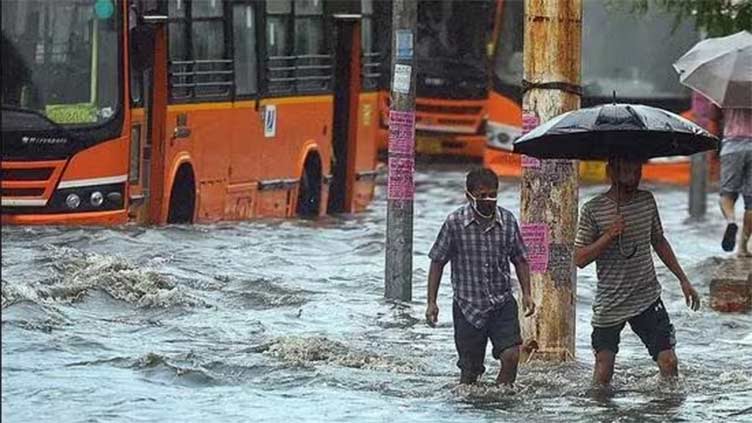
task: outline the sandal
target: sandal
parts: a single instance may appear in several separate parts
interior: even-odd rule
[[[723,236],[722,244],[721,245],[724,251],[730,252],[734,250],[736,242],[736,237],[738,229],[738,225],[734,223],[729,223],[727,226]]]

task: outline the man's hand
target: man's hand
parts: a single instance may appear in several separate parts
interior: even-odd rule
[[[522,299],[523,307],[523,308],[525,312],[524,316],[529,317],[533,315],[535,311],[535,304],[532,299],[530,295],[523,295]]]
[[[428,303],[426,311],[426,320],[428,324],[432,327],[434,327],[438,320],[439,309],[436,303]]]
[[[625,227],[625,221],[622,215],[617,215],[616,219],[608,229],[607,228],[606,234],[610,240],[616,239],[619,235],[623,234]]]
[[[698,294],[691,284],[688,280],[682,280],[681,283],[681,288],[684,295],[687,306],[696,312],[700,307],[700,298]]]

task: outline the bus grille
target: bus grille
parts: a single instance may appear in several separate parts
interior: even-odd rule
[[[485,101],[465,101],[428,99],[416,98],[416,129],[431,132],[465,134],[475,134],[483,130],[481,125],[483,118]],[[385,96],[386,109],[388,110],[391,102],[389,96]],[[383,116],[385,127],[388,120],[388,114]],[[443,100],[445,104],[436,104]]]
[[[45,204],[50,198],[64,167],[66,161],[24,162],[18,162],[2,161],[0,168],[0,191],[3,205],[32,204],[36,205]],[[31,199],[30,203],[23,202]]]

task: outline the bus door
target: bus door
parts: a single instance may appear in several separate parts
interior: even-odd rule
[[[329,188],[328,213],[353,212],[353,194],[356,174],[355,168],[357,149],[358,104],[361,85],[361,62],[360,15],[343,15],[334,15],[335,51],[334,74],[334,109],[332,141],[332,177]]]
[[[140,223],[164,223],[165,219],[162,202],[165,158],[164,136],[167,100],[167,64],[166,25],[167,17],[163,7],[167,3],[144,0],[135,0],[129,9],[129,41],[130,87],[132,108],[129,182],[129,216]]]

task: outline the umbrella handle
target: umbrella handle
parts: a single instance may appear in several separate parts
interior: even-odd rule
[[[625,252],[622,240],[622,235],[620,234],[618,238],[619,249],[620,253],[624,258],[629,259],[636,255],[637,249],[637,245],[633,245],[631,253],[629,253]]]

